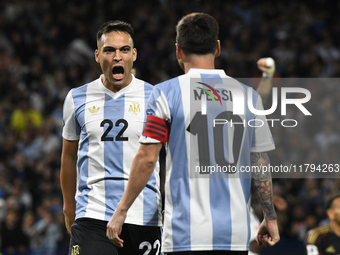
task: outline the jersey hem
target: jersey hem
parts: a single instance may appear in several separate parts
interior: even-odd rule
[[[161,227],[162,225],[161,220],[160,222],[156,222],[150,221],[152,222],[145,223],[138,221],[129,220],[125,220],[124,224],[125,223],[132,224],[142,226],[150,226]]]
[[[76,141],[74,140],[79,140],[79,137],[81,136],[75,136],[65,133],[67,134],[63,133],[62,136],[65,140]]]
[[[165,253],[169,252],[173,252],[192,251],[210,251],[217,250],[236,251],[247,251],[249,250],[249,246],[245,245],[231,245],[233,246],[227,245],[214,245],[212,248],[212,245],[200,245],[196,246],[178,246],[175,248],[166,247],[162,246],[162,252],[166,252]]]
[[[139,140],[139,143],[144,143],[142,144],[147,143],[161,143],[161,141],[150,137],[142,136],[141,136]]]
[[[275,149],[275,145],[271,143],[271,144],[262,145],[251,148],[251,152],[263,152],[270,151]]]
[[[161,221],[157,222],[151,221],[147,223],[145,223],[138,221],[131,220],[127,219],[124,223],[135,225],[141,226],[145,226],[160,227],[162,226],[162,222]],[[98,220],[107,222],[110,221],[102,218],[90,216],[86,215],[88,216],[75,216],[77,217],[74,219],[78,219],[85,218]]]

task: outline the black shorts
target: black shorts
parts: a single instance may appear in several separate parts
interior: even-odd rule
[[[107,238],[106,233],[107,228],[106,227],[108,222],[89,218],[82,218],[76,220],[74,224],[71,227],[71,235],[69,251],[68,255],[92,255],[96,254],[101,255],[125,255],[138,254],[142,255],[149,250],[149,255],[160,254],[161,238],[161,227],[141,226],[130,224],[124,224],[120,238],[124,240],[124,248],[118,248]]]
[[[218,251],[214,250],[216,251],[190,251],[180,252],[166,253],[166,255],[248,255],[248,251]]]

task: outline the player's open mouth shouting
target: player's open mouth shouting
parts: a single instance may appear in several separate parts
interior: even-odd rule
[[[121,66],[115,65],[117,66],[114,66],[112,70],[113,78],[116,80],[122,80],[124,77],[124,68],[125,67]]]

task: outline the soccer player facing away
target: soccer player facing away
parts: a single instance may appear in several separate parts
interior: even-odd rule
[[[336,254],[340,254],[340,193],[330,198],[327,203],[326,208],[327,215],[330,221],[330,224],[323,226],[318,227],[313,229],[308,232],[307,237],[305,243],[307,255],[321,255]]]
[[[108,226],[107,236],[119,246],[125,246],[125,239],[119,235],[129,207],[147,182],[157,161],[157,157],[163,142],[167,147],[167,164],[166,169],[164,231],[162,238],[162,251],[168,254],[248,254],[250,234],[249,212],[251,184],[262,206],[264,217],[257,235],[257,242],[269,247],[279,241],[279,235],[272,195],[272,182],[270,173],[262,171],[252,173],[227,172],[211,173],[195,173],[192,168],[193,165],[216,167],[231,166],[239,170],[243,167],[269,165],[269,159],[265,151],[275,149],[268,125],[264,116],[252,114],[246,105],[244,115],[233,115],[233,106],[230,95],[217,86],[225,81],[235,86],[244,93],[251,93],[254,109],[263,110],[260,97],[254,90],[248,91],[248,87],[227,76],[224,71],[215,69],[214,60],[220,53],[220,44],[218,40],[218,24],[214,18],[205,13],[192,13],[182,18],[177,25],[176,52],[178,61],[185,74],[156,85],[148,102],[147,111],[148,115],[140,147],[133,161],[128,185]],[[206,96],[206,116],[201,108],[192,107],[191,102],[196,106],[196,101],[201,106],[201,101],[193,99],[195,92],[191,88],[192,77],[200,80],[194,84],[196,93],[203,89],[207,90],[206,84],[219,90],[222,100],[215,104],[208,96],[213,90],[206,94],[202,93],[201,100]],[[264,124],[261,128],[240,125],[232,127],[226,124],[217,130],[213,129],[213,119],[217,117],[247,123],[248,119],[262,120]]]
[[[138,141],[141,136],[146,118],[145,109],[147,101],[153,89],[151,85],[134,77],[131,72],[137,53],[133,43],[134,31],[130,24],[120,21],[110,21],[102,24],[97,33],[97,48],[95,52],[95,60],[99,63],[103,73],[98,79],[70,91],[65,100],[63,114],[64,125],[63,130],[63,145],[61,161],[61,185],[64,202],[63,208],[65,217],[66,227],[71,235],[69,254],[124,254],[143,254],[148,247],[152,246],[151,254],[156,254],[160,248],[161,236],[161,195],[159,189],[159,169],[157,164],[153,165],[154,170],[147,182],[145,187],[132,205],[127,216],[121,233],[126,245],[118,249],[106,235],[106,227],[116,208],[127,185],[132,161],[139,147]]]

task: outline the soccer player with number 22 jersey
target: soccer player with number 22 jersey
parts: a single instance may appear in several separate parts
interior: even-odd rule
[[[137,55],[137,51],[133,46],[133,29],[128,23],[117,21],[110,21],[103,24],[99,29],[97,35],[98,48],[95,53],[96,60],[100,65],[103,73],[98,79],[80,87],[72,89],[67,95],[64,105],[64,113],[63,144],[61,174],[61,184],[64,201],[64,210],[66,226],[71,235],[70,248],[69,254],[91,255],[96,254],[143,254],[151,247],[149,254],[158,254],[160,249],[161,235],[161,201],[159,173],[159,166],[155,164],[154,170],[145,187],[133,204],[127,216],[121,235],[126,241],[124,248],[118,248],[107,237],[107,224],[114,212],[128,182],[132,161],[139,147],[138,141],[141,136],[146,117],[145,110],[146,104],[153,87],[147,83],[134,77],[130,72]]]

